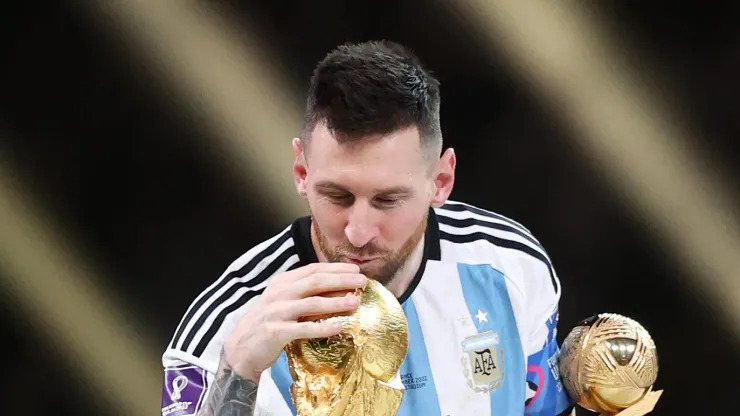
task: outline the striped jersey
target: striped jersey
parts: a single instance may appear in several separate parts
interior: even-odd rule
[[[423,243],[423,261],[408,289],[398,299],[406,315],[409,331],[408,352],[398,375],[404,388],[404,396],[398,412],[398,416],[425,415],[533,415],[552,416],[571,413],[572,403],[559,380],[557,361],[559,349],[556,341],[560,287],[554,268],[544,249],[527,229],[511,219],[464,203],[449,201],[442,207],[431,209]],[[274,275],[318,261],[310,236],[310,217],[299,219],[277,235],[251,249],[230,265],[224,273],[195,299],[186,312],[163,356],[164,380],[162,396],[162,416],[194,415],[205,401],[217,370],[225,337],[248,310]],[[272,367],[263,372],[259,384],[256,415],[295,416],[289,391],[292,382],[284,352]]]

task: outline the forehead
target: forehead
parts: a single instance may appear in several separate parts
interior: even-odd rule
[[[339,143],[329,130],[324,125],[318,124],[311,137],[307,156],[309,160],[308,168],[316,180],[328,179],[341,183],[345,180],[356,180],[397,183],[406,179],[410,179],[419,174],[425,172],[418,130],[414,127],[403,129],[384,136],[372,136],[353,142]]]

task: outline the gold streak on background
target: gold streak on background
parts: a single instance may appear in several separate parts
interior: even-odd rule
[[[698,151],[689,147],[689,133],[672,118],[672,111],[656,99],[656,90],[617,50],[615,43],[598,23],[597,16],[587,15],[573,2],[524,0],[466,0],[453,4],[479,32],[490,52],[507,58],[513,73],[520,75],[540,98],[544,99],[575,133],[574,137],[595,167],[600,168],[628,204],[639,213],[651,234],[656,232],[665,246],[674,252],[676,260],[693,272],[695,292],[707,297],[707,303],[718,311],[732,333],[740,340],[740,243],[738,222],[734,211],[732,189],[717,172],[712,172]],[[625,288],[625,297],[632,290],[641,290],[637,288]]]
[[[215,5],[197,5],[191,1],[147,1],[123,2],[99,0],[96,14],[101,27],[111,30],[149,63],[155,75],[178,93],[178,98],[187,102],[192,116],[203,121],[214,139],[201,142],[204,152],[211,153],[216,149],[219,160],[244,185],[244,191],[270,211],[276,221],[288,221],[307,214],[307,208],[296,194],[291,171],[292,156],[291,139],[299,134],[302,126],[303,102],[284,82],[268,51],[256,38],[230,22]]]
[[[0,275],[9,291],[6,295],[15,302],[20,314],[30,320],[41,333],[48,335],[50,345],[42,346],[39,350],[59,351],[59,355],[50,359],[65,359],[64,366],[73,374],[81,374],[87,381],[87,393],[113,414],[145,415],[155,413],[160,401],[162,380],[161,371],[154,358],[162,354],[144,340],[131,321],[96,282],[102,280],[88,260],[81,256],[70,233],[55,226],[51,217],[30,200],[17,174],[8,165],[0,164]],[[38,373],[39,395],[56,386],[44,384],[44,369],[32,369]]]

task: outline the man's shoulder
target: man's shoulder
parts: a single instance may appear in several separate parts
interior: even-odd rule
[[[479,253],[484,257],[479,259],[486,263],[487,257],[511,254],[524,254],[549,263],[549,259],[543,246],[530,230],[519,222],[501,214],[458,201],[448,201],[443,205],[435,209],[439,230],[440,240],[446,243],[448,250],[442,254],[450,257],[450,260],[459,260],[454,257],[460,253],[469,253],[469,248],[479,246],[489,248]],[[465,262],[477,262],[467,258]]]
[[[210,363],[217,363],[221,345],[224,337],[236,323],[236,317],[244,314],[261,294],[271,277],[295,267],[300,262],[292,232],[291,225],[270,238],[256,245],[234,260],[218,278],[198,295],[190,305],[179,324],[167,349],[167,356],[192,357],[187,361],[200,360]]]
[[[469,204],[457,201],[447,201],[443,206],[434,209],[438,223],[442,260],[473,264],[490,264],[503,273],[505,277],[524,290],[524,286],[541,285],[546,282],[541,278],[546,275],[546,281],[555,292],[559,292],[559,283],[551,260],[545,248],[529,229],[521,223],[507,216]]]
[[[292,230],[293,226],[288,226],[276,234],[249,249],[230,263],[226,269],[198,298],[209,297],[227,287],[236,288],[247,288],[255,290],[263,288],[269,278],[278,273],[288,270],[299,263],[298,251]]]
[[[292,226],[288,226],[276,234],[254,246],[235,259],[228,267],[225,274],[227,278],[243,276],[255,271],[264,270],[267,265],[286,256],[291,256],[296,254],[296,246],[292,232]]]
[[[514,231],[525,234],[533,238],[533,234],[527,227],[511,218],[496,212],[463,202],[451,200],[447,200],[442,206],[435,208],[435,212],[441,222],[445,224],[454,225],[461,227],[476,225],[482,225],[487,227]],[[491,227],[491,225],[496,225],[496,227]]]

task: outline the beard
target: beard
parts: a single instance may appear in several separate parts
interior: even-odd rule
[[[424,217],[411,235],[397,251],[381,247],[371,242],[362,247],[355,247],[346,239],[332,248],[326,236],[321,230],[318,224],[312,216],[312,223],[315,229],[318,246],[329,262],[340,262],[347,257],[378,257],[369,265],[360,265],[360,271],[368,278],[375,280],[384,285],[390,283],[405,265],[407,260],[418,245],[425,233],[429,214],[425,213]]]

